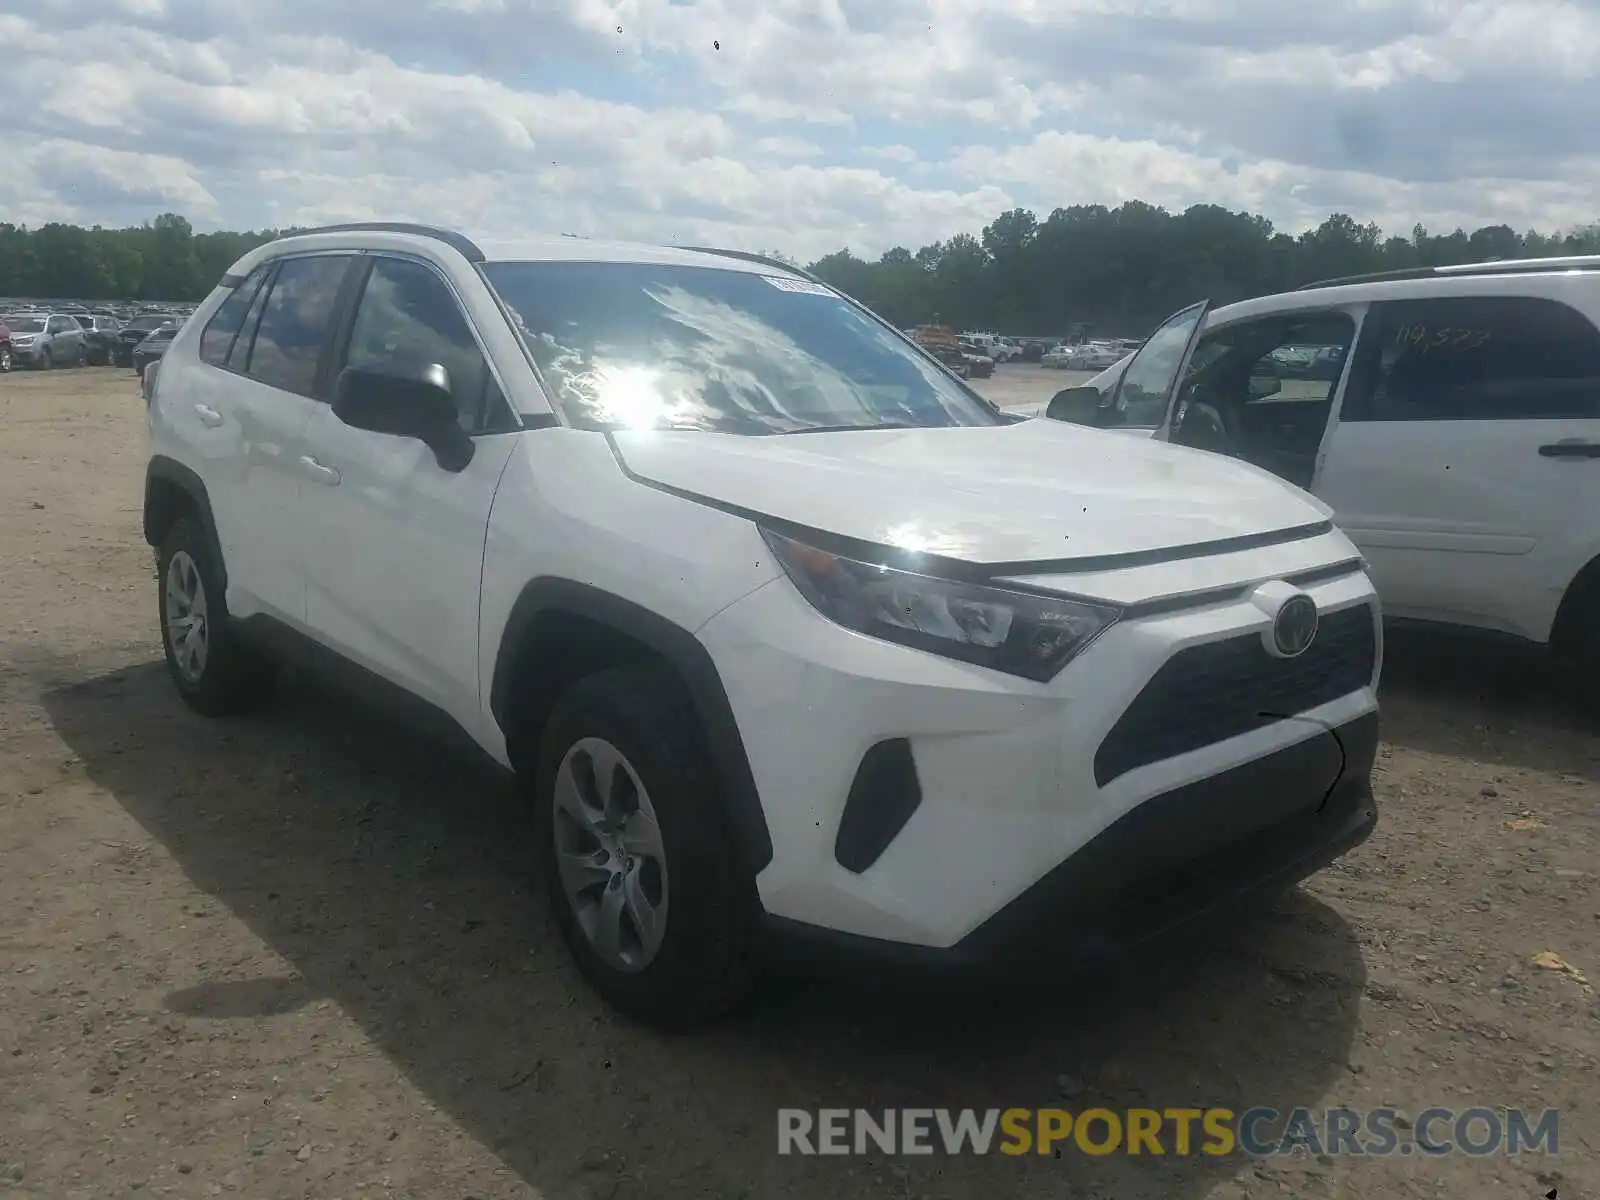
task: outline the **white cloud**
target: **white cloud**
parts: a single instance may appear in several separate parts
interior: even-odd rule
[[[1340,209],[1398,230],[1496,222],[1551,228],[1592,220],[1600,163],[1588,116],[1600,106],[1600,17],[1593,5],[1544,0],[1326,0],[1309,7],[1262,0],[808,0],[420,0],[408,5],[359,0],[44,0],[0,17],[0,45],[26,47],[0,76],[13,144],[30,147],[0,172],[0,220],[136,221],[176,208],[203,225],[242,227],[366,217],[446,220],[491,238],[540,229],[664,240],[713,240],[813,257],[845,243],[864,253],[976,230],[1005,208],[1140,199],[1177,208],[1204,201],[1261,212],[1295,230]]]
[[[803,138],[792,136],[781,135],[756,138],[752,148],[761,155],[784,159],[803,158],[813,158],[823,153],[822,149],[813,142]]]
[[[1457,181],[1408,183],[1366,172],[1318,170],[1270,159],[1231,163],[1222,158],[1161,145],[1047,131],[1026,144],[999,149],[969,145],[955,154],[953,164],[964,176],[1005,185],[1026,194],[1051,189],[1058,203],[1116,205],[1132,199],[1177,209],[1208,199],[1253,212],[1270,212],[1290,228],[1303,228],[1321,222],[1332,209],[1348,212],[1360,222],[1373,221],[1392,232],[1407,233],[1419,218],[1436,231],[1504,223],[1518,230],[1567,228],[1595,220],[1600,164],[1585,165],[1566,179],[1529,182],[1507,178],[1476,177],[1465,190]]]

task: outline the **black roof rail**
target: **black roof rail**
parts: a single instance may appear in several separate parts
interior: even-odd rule
[[[805,279],[818,283],[822,282],[804,268],[770,255],[747,251],[704,246],[679,246],[684,250],[721,256],[775,268],[795,274]]]
[[[1300,291],[1359,284],[1430,278],[1452,278],[1531,273],[1546,271],[1600,271],[1600,255],[1582,255],[1483,261],[1478,263],[1409,268],[1339,277],[1308,283],[1296,289]]]
[[[1325,279],[1301,285],[1296,291],[1313,290],[1362,283],[1373,283],[1435,277],[1436,273],[1433,268],[1407,268]]]
[[[279,236],[288,237],[330,233],[371,232],[399,233],[431,238],[443,242],[460,253],[470,262],[481,263],[485,261],[485,254],[473,241],[457,231],[429,225],[414,223],[373,221],[347,223],[297,230]]]

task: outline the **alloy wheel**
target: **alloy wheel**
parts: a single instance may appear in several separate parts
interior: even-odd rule
[[[553,832],[556,863],[563,891],[575,920],[595,952],[608,967],[627,972],[641,971],[654,960],[662,945],[668,913],[668,872],[661,830],[654,806],[636,770],[618,748],[602,738],[585,737],[570,747],[556,772],[553,793]]]
[[[177,550],[169,561],[166,576],[164,607],[167,638],[179,673],[190,683],[198,682],[204,673],[209,651],[209,628],[206,593],[197,563],[187,551]]]

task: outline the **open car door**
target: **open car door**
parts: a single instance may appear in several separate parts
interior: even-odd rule
[[[1203,300],[1178,311],[1161,324],[1119,372],[1115,366],[1102,375],[1116,374],[1101,391],[1097,382],[1065,389],[1055,395],[1042,414],[1046,417],[1144,436],[1164,436],[1172,403],[1191,357],[1211,302]]]
[[[1160,325],[1128,363],[1108,401],[1111,410],[1104,425],[1110,428],[1138,428],[1154,430],[1156,437],[1166,439],[1171,425],[1171,412],[1179,384],[1184,377],[1211,305],[1209,300],[1202,300],[1175,313]]]

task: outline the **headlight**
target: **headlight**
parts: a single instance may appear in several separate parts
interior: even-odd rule
[[[798,590],[820,613],[843,626],[874,637],[1040,682],[1050,679],[1119,617],[1117,608],[946,579],[847,558],[763,529],[763,537]]]

